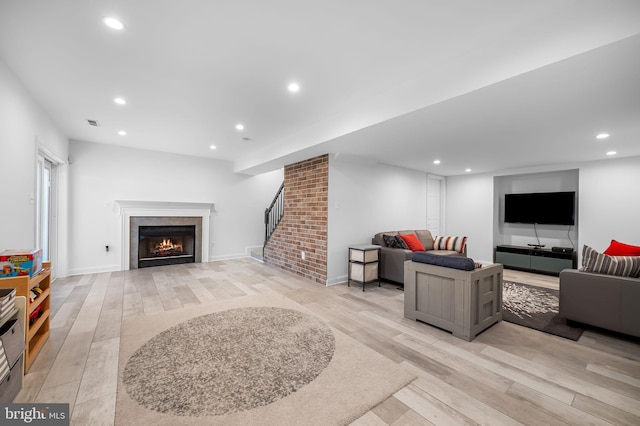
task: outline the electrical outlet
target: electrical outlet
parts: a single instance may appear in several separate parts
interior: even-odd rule
[[[306,259],[306,253],[303,251],[301,251],[301,259],[304,260]]]

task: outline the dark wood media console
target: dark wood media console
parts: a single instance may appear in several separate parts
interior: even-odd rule
[[[494,262],[503,264],[505,268],[558,276],[563,269],[577,269],[577,255],[575,250],[568,253],[564,252],[557,252],[547,248],[540,248],[506,245],[500,245],[496,247],[494,254]]]

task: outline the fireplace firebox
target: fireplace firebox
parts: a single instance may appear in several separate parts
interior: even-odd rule
[[[138,226],[138,232],[139,236],[138,241],[138,268],[166,265],[189,263],[195,263],[196,235],[196,227],[193,225],[186,225],[182,226]]]

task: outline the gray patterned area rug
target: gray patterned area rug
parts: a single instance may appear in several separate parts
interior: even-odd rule
[[[583,333],[583,329],[568,325],[566,320],[559,315],[559,291],[552,289],[507,281],[503,281],[503,320],[537,330],[569,339],[577,341]]]
[[[116,396],[116,425],[339,425],[348,424],[413,380],[415,376],[388,359],[327,324],[300,305],[279,295],[269,294],[238,298],[203,306],[132,319],[125,321],[121,333],[118,392]]]

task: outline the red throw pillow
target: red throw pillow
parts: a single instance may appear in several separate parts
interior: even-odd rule
[[[610,256],[640,256],[640,246],[635,246],[622,243],[615,240],[611,240],[611,244],[603,253]]]
[[[425,249],[421,242],[420,242],[415,234],[401,234],[400,236],[405,242],[411,251],[415,252],[418,251],[425,251]]]

